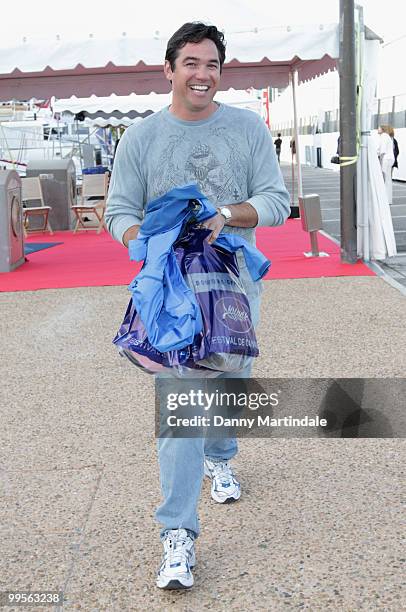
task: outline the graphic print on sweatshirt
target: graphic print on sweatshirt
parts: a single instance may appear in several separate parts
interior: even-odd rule
[[[248,157],[242,153],[238,142],[229,134],[227,129],[222,127],[210,130],[208,140],[210,144],[198,138],[193,138],[189,130],[170,135],[168,139],[168,144],[159,157],[153,172],[153,177],[150,198],[155,199],[175,187],[191,183],[197,183],[201,191],[213,204],[230,203],[238,203],[245,200],[248,195],[246,191],[247,179]]]

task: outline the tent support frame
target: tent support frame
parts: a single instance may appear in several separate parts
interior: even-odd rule
[[[294,122],[294,137],[296,154],[295,154],[297,170],[297,175],[298,197],[299,198],[303,197],[303,186],[301,166],[300,157],[300,150],[298,120],[297,97],[298,74],[297,70],[292,70],[290,73],[290,81],[292,89],[293,106]],[[292,203],[295,204],[294,200]]]

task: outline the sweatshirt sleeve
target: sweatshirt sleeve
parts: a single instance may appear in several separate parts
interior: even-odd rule
[[[258,117],[251,136],[252,140],[251,150],[252,162],[248,202],[254,207],[258,215],[258,226],[272,226],[283,225],[290,213],[290,196],[285,186],[277,159],[270,132],[264,122]]]
[[[146,200],[146,190],[144,181],[141,174],[139,162],[140,158],[137,140],[135,136],[136,128],[129,127],[124,133],[117,147],[109,189],[105,217],[106,225],[113,238],[122,243],[124,234],[132,225],[141,225],[143,218],[144,203]]]

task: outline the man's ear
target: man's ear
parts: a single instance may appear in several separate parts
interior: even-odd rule
[[[165,60],[164,68],[164,72],[166,79],[172,82],[172,76],[173,72],[171,68],[170,62],[167,60]]]

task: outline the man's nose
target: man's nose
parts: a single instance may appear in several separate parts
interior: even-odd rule
[[[208,66],[200,65],[196,68],[196,72],[195,74],[196,78],[201,79],[199,80],[205,81],[209,79],[209,71],[207,67]]]

